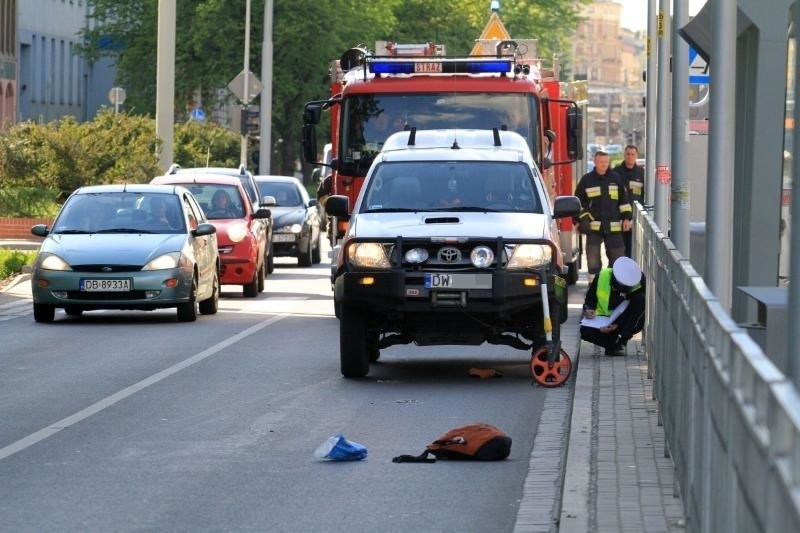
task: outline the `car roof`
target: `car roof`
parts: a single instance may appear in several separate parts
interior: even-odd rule
[[[110,184],[106,185],[99,185],[85,186],[76,190],[73,194],[90,194],[120,192],[143,193],[168,193],[175,194],[184,191],[188,192],[185,188],[178,186],[172,186],[161,184]]]
[[[237,176],[242,175],[252,174],[248,169],[240,167],[239,168],[219,167],[196,167],[182,168],[178,165],[173,165],[167,173],[173,175],[177,174],[196,173],[200,173],[221,174]]]
[[[521,151],[531,151],[524,137],[516,132],[500,130],[496,130],[500,143],[496,147],[495,136],[495,130],[487,129],[434,129],[432,130],[417,130],[414,135],[414,145],[407,144],[411,138],[411,131],[405,131],[397,132],[389,136],[382,148],[383,153],[393,150],[401,150],[413,148],[453,148],[455,143],[456,148],[494,148],[509,149]]]
[[[292,176],[276,175],[255,175],[254,178],[258,181],[281,182],[294,183],[302,186],[302,182],[297,178]]]
[[[185,175],[167,174],[153,178],[150,183],[153,184],[184,184],[201,183],[227,185],[235,185],[241,188],[241,182],[238,177],[219,174]]]

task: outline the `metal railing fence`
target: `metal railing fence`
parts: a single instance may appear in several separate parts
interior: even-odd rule
[[[648,296],[647,319],[643,340],[648,359],[648,373],[654,380],[653,393],[658,402],[666,439],[665,455],[671,454],[685,509],[687,530],[699,532],[773,532],[800,531],[800,396],[796,387],[770,360],[744,330],[737,325],[708,288],[702,278],[659,229],[650,214],[637,205],[634,233],[636,258],[646,275]]]

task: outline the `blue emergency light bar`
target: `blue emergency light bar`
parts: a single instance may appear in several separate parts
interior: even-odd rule
[[[512,61],[508,59],[503,59],[483,61],[477,60],[427,60],[423,61],[388,59],[373,59],[368,62],[368,67],[370,72],[377,75],[388,74],[447,74],[458,73],[479,74],[486,73],[505,74],[510,72],[512,67]]]

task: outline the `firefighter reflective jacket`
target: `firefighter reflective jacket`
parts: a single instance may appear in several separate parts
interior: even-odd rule
[[[630,197],[631,204],[637,201],[644,206],[644,169],[636,163],[633,168],[627,168],[624,162],[613,168],[623,179],[623,183],[627,186]]]
[[[632,219],[632,207],[627,189],[621,177],[610,168],[605,174],[601,175],[594,170],[584,175],[578,183],[575,193],[582,205],[582,210],[576,222],[588,232],[615,233],[622,231],[622,221]]]

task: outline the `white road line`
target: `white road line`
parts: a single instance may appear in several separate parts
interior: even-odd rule
[[[211,356],[241,340],[278,321],[289,316],[284,314],[270,318],[251,327],[187,359],[138,382],[120,391],[105,398],[86,408],[0,449],[0,460],[4,459],[21,451],[75,424],[164,379]]]

